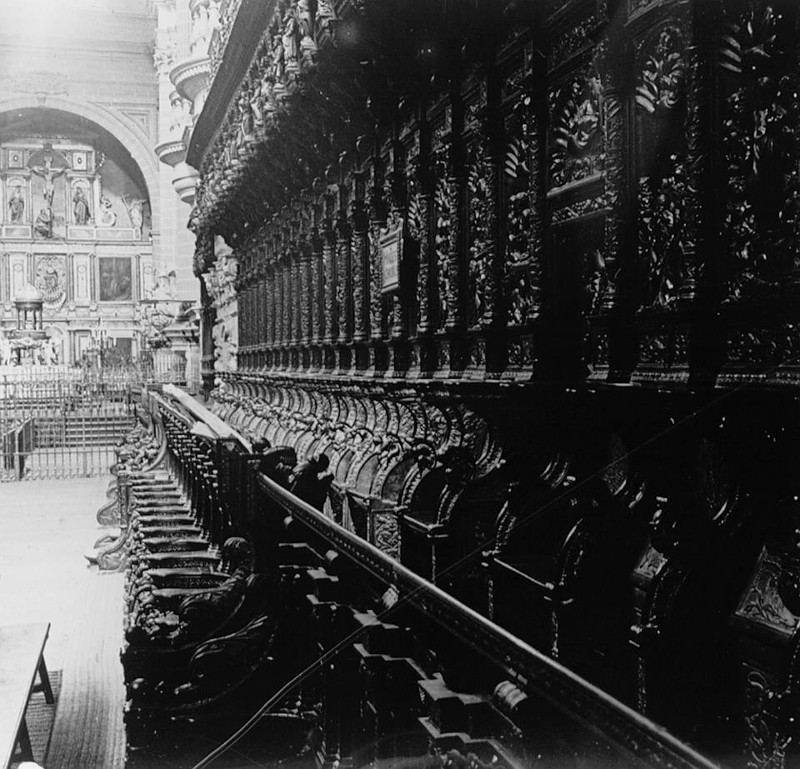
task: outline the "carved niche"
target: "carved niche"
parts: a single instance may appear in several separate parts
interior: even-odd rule
[[[604,170],[605,161],[602,122],[602,85],[598,73],[590,63],[585,63],[583,67],[549,89],[548,98],[549,123],[551,127],[549,141],[549,188],[553,190],[595,176]]]

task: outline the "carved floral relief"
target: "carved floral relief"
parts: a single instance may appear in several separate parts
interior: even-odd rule
[[[724,223],[726,246],[730,257],[727,292],[731,300],[774,296],[777,283],[792,272],[800,250],[800,180],[797,167],[798,150],[797,127],[800,123],[800,78],[794,53],[797,46],[793,7],[762,0],[748,0],[737,14],[731,14],[720,36],[718,56],[722,83],[722,150],[728,178]]]
[[[444,328],[449,316],[449,303],[448,298],[451,292],[449,269],[451,242],[455,225],[454,218],[454,206],[455,194],[454,185],[441,171],[437,175],[434,193],[434,213],[435,229],[434,236],[435,258],[434,264],[435,274],[432,278],[436,281],[438,310],[434,315],[438,320],[439,329]],[[439,170],[444,171],[444,167]]]
[[[488,214],[492,192],[491,179],[486,172],[487,160],[485,148],[478,139],[468,149],[467,201],[470,214],[469,220],[468,283],[468,299],[467,318],[469,326],[475,326],[479,324],[486,308],[484,290],[487,285],[491,242]]]
[[[674,308],[687,275],[687,253],[691,250],[688,206],[691,196],[686,166],[685,120],[686,116],[684,43],[680,31],[669,26],[639,44],[637,54],[638,80],[635,91],[638,204],[637,232],[639,257],[646,273],[643,303],[645,307]]]

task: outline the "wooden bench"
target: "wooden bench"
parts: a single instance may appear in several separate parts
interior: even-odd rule
[[[54,699],[43,655],[44,648],[50,629],[49,623],[0,626],[0,769],[6,769],[13,761],[32,761],[33,757],[25,717],[27,705],[31,692],[44,691],[46,702],[52,704]]]

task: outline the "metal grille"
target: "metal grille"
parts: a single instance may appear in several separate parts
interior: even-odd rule
[[[94,476],[107,473],[115,460],[114,445],[135,425],[135,408],[132,398],[132,379],[126,372],[89,376],[80,371],[27,368],[0,375],[0,481]]]

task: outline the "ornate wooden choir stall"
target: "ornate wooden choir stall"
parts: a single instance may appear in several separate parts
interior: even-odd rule
[[[245,438],[272,446],[262,461],[248,460],[228,513],[244,517],[230,532],[248,541],[255,574],[282,575],[283,615],[264,614],[302,636],[306,649],[272,635],[274,665],[296,670],[359,627],[365,635],[324,674],[291,695],[317,718],[312,743],[321,764],[341,760],[361,767],[391,755],[421,756],[420,735],[439,750],[439,761],[534,761],[538,755],[588,766],[620,739],[630,748],[647,717],[685,742],[681,759],[770,768],[796,758],[800,600],[797,479],[800,289],[800,6],[791,0],[291,0],[241,0],[224,5],[208,98],[194,125],[187,160],[201,171],[190,225],[197,236],[195,268],[204,290],[204,379],[212,411]],[[529,645],[558,663],[521,661],[504,644]],[[223,572],[233,580],[249,555],[237,544]],[[657,764],[670,760],[644,740],[635,760]],[[325,513],[316,515],[280,491],[283,483]],[[452,734],[495,740],[491,749],[474,749]],[[597,687],[564,684],[562,664]],[[589,693],[604,705],[591,738]],[[619,701],[631,709],[614,721],[603,708]],[[207,460],[216,473],[231,458],[220,452]],[[400,598],[389,624],[379,617]]]

